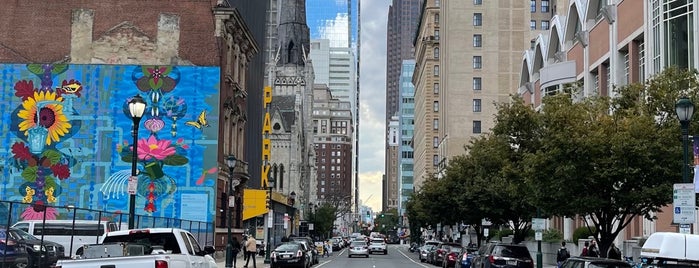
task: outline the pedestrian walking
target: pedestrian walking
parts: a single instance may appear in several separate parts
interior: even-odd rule
[[[232,239],[229,243],[231,244],[233,256],[233,268],[237,267],[236,266],[237,260],[237,256],[241,249],[240,243],[238,241],[236,237],[232,237]]]
[[[570,254],[567,248],[566,247],[566,243],[567,242],[563,241],[561,243],[561,248],[558,249],[557,256],[557,264],[558,268],[560,268],[563,262],[569,258],[570,256]]]
[[[257,247],[255,238],[253,236],[249,236],[249,237],[246,242],[245,249],[246,252],[248,256],[246,262],[246,264],[242,267],[247,268],[250,261],[252,258],[253,266],[255,268],[256,268],[256,259]]]
[[[595,240],[592,240],[588,249],[588,256],[593,257],[600,257],[600,253]]]
[[[584,242],[584,247],[582,249],[581,255],[579,256],[589,256],[589,242],[587,241]]]
[[[613,242],[609,249],[607,254],[607,258],[610,259],[620,260],[622,259],[622,255],[620,250]]]

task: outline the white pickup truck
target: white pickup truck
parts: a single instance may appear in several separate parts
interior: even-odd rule
[[[105,234],[102,244],[83,245],[83,255],[78,259],[58,260],[56,268],[151,268],[217,268],[216,261],[209,255],[215,252],[214,247],[208,246],[202,249],[192,234],[185,230],[170,228],[150,228],[146,229],[138,229],[109,232]]]

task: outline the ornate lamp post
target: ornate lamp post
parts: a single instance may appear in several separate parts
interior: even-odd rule
[[[138,134],[139,124],[142,117],[145,111],[146,103],[140,95],[135,95],[128,103],[129,111],[133,121],[132,133],[133,139],[132,165],[131,174],[131,178],[129,181],[129,188],[134,188],[131,184],[137,184],[137,162]],[[130,197],[129,204],[129,215],[128,228],[133,229],[135,228],[134,224],[135,220],[135,191],[129,190]]]
[[[268,214],[268,223],[272,223],[270,227],[268,227],[267,243],[265,252],[265,256],[264,263],[271,263],[270,257],[270,253],[272,249],[271,244],[272,244],[273,220],[273,207],[272,192],[275,186],[275,179],[271,174],[268,178],[268,186],[267,184],[269,195],[269,202],[270,206]]]
[[[240,184],[240,180],[238,178],[234,178],[234,172],[237,160],[234,155],[230,155],[225,158],[225,162],[229,170],[229,180],[227,192],[228,200],[228,206],[226,207],[227,221],[227,237],[226,254],[226,258],[225,267],[229,268],[233,267],[232,263],[234,258],[232,248],[233,247],[231,243],[232,237],[231,227],[232,223],[232,212],[231,208],[235,207],[235,192],[234,188]]]
[[[689,126],[693,115],[694,109],[694,105],[688,97],[684,96],[679,99],[675,105],[676,113],[681,124],[681,130],[683,146],[683,156],[682,183],[689,183],[689,168],[688,164],[689,154]]]

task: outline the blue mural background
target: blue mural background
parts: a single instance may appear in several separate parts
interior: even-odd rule
[[[71,206],[109,211],[128,211],[127,181],[131,173],[132,125],[127,103],[134,95],[139,94],[147,101],[147,109],[139,127],[139,180],[136,202],[137,214],[211,222],[214,214],[215,183],[217,174],[218,109],[220,76],[218,67],[172,66],[0,64],[0,115],[2,122],[0,133],[0,155],[3,179],[0,183],[0,200],[21,201],[32,205],[22,212],[22,219],[59,219],[69,217],[48,206]]]

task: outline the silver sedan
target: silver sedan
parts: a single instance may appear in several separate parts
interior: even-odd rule
[[[368,246],[366,242],[360,241],[352,241],[350,245],[348,251],[348,257],[351,257],[350,258],[355,255],[362,255],[368,257],[369,257],[369,255]]]

